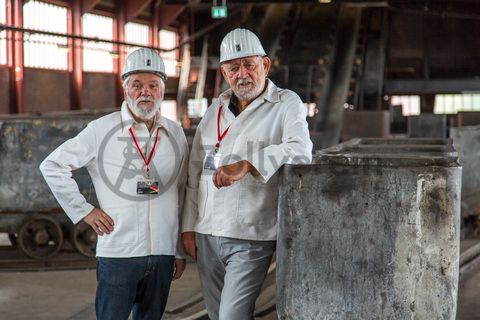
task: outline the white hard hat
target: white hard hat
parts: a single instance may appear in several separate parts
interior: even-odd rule
[[[139,48],[129,54],[126,58],[121,79],[124,80],[130,75],[134,73],[144,72],[157,74],[163,81],[166,81],[167,77],[165,73],[165,68],[164,63],[162,59],[153,49],[147,48]]]
[[[244,57],[253,56],[265,56],[266,54],[259,39],[254,33],[249,30],[245,29],[238,28],[229,32],[223,39],[220,48],[220,64],[226,61]]]

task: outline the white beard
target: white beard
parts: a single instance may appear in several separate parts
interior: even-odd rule
[[[260,95],[264,88],[264,85],[256,85],[250,77],[248,77],[244,79],[239,79],[235,87],[232,88],[232,89],[236,96],[240,101],[251,101],[253,100]],[[252,86],[251,89],[241,86],[239,86],[244,84],[249,84]]]
[[[127,94],[126,100],[127,104],[130,108],[131,112],[138,118],[144,120],[148,120],[152,119],[160,108],[163,100],[162,98],[155,100],[153,98],[149,97],[144,97],[140,96],[137,100],[134,100]],[[143,101],[149,101],[154,103],[154,107],[150,110],[144,109],[139,106],[139,103]]]

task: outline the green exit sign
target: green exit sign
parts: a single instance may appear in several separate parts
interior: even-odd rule
[[[227,17],[227,7],[225,6],[213,6],[211,10],[211,12],[212,18],[217,19],[223,18]]]

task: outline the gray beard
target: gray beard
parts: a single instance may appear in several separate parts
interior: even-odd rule
[[[139,118],[143,120],[148,120],[152,119],[160,108],[162,103],[163,99],[159,99],[155,101],[154,102],[154,107],[149,111],[143,109],[139,107],[138,102],[142,100],[141,98],[134,100],[127,95],[126,99],[127,103],[130,108],[131,112],[138,118]]]
[[[235,89],[237,90],[233,90],[235,94],[236,97],[241,101],[251,101],[255,99],[260,93],[260,91],[258,90],[246,91]]]
[[[255,86],[255,85],[252,80],[252,82],[254,86],[249,92],[247,89],[241,89],[237,87],[232,88],[232,90],[239,101],[252,101],[259,96],[262,92],[265,86],[265,82],[259,86]],[[237,85],[239,84],[238,82]]]

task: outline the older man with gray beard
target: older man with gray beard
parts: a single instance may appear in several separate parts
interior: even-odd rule
[[[186,201],[182,225],[182,241],[185,251],[197,261],[205,302],[210,320],[242,320],[253,319],[254,306],[275,250],[277,206],[278,202],[278,170],[284,163],[310,163],[312,147],[306,121],[306,109],[298,96],[292,91],[279,88],[266,77],[270,67],[270,61],[256,35],[246,29],[235,29],[226,35],[222,41],[220,49],[221,72],[231,88],[219,97],[208,109],[199,125],[193,142],[190,159]]]
[[[171,281],[180,277],[185,267],[185,260],[178,242],[179,215],[182,210],[187,173],[188,145],[182,127],[161,115],[160,108],[163,99],[166,77],[163,61],[157,53],[151,49],[141,48],[127,56],[122,76],[125,98],[120,111],[107,115],[92,122],[75,137],[65,142],[46,158],[41,165],[41,170],[54,195],[66,213],[75,224],[82,220],[89,224],[98,235],[97,250],[97,291],[95,304],[97,319],[127,319],[132,311],[132,319],[160,319],[165,308]],[[96,208],[83,197],[72,177],[72,171],[84,166],[91,176],[100,206]]]

